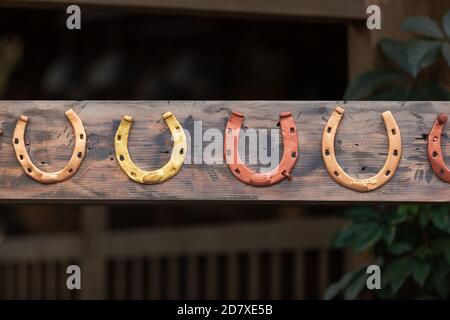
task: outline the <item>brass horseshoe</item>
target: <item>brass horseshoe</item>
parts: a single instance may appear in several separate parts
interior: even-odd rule
[[[441,145],[441,136],[443,128],[448,119],[446,115],[441,113],[438,116],[428,136],[428,158],[433,171],[441,180],[445,182],[450,183],[450,171],[446,165],[443,156]]]
[[[388,155],[385,163],[382,169],[373,177],[361,180],[350,177],[341,167],[338,163],[335,156],[334,143],[336,133],[340,122],[343,116],[344,110],[341,106],[336,108],[326,125],[323,132],[322,143],[322,155],[327,171],[334,181],[350,189],[361,192],[366,192],[374,190],[386,184],[394,175],[399,163],[401,156],[401,138],[400,131],[394,118],[390,111],[386,111],[382,115],[387,131],[389,142]]]
[[[118,129],[115,136],[115,151],[117,160],[122,170],[126,173],[128,177],[136,182],[143,184],[156,184],[161,183],[175,176],[180,170],[185,160],[187,149],[186,137],[183,129],[175,117],[171,112],[165,112],[162,116],[170,130],[173,138],[174,144],[170,159],[162,168],[151,171],[145,171],[136,166],[129,155],[128,148],[128,138],[132,123],[133,120],[131,116],[124,116]]]
[[[239,136],[244,117],[242,113],[233,111],[229,119],[226,127],[224,143],[224,154],[226,162],[233,175],[239,180],[247,184],[259,187],[269,186],[278,183],[286,178],[292,180],[291,172],[298,158],[298,141],[297,128],[290,112],[284,112],[280,114],[280,124],[283,141],[284,150],[282,159],[277,167],[271,171],[263,174],[255,172],[248,168],[240,159],[238,146]]]
[[[81,120],[71,108],[65,114],[73,128],[75,136],[75,147],[71,158],[65,167],[60,171],[49,173],[42,171],[35,166],[31,160],[26,149],[24,135],[29,118],[23,115],[22,115],[17,123],[14,131],[13,144],[17,159],[28,176],[43,184],[51,184],[61,182],[67,180],[75,174],[79,168],[85,156],[86,142],[86,133]]]

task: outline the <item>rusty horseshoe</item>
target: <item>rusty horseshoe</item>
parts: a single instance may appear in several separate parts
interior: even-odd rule
[[[323,132],[322,141],[322,155],[327,171],[334,181],[350,189],[361,192],[366,192],[374,190],[386,184],[394,175],[399,163],[401,156],[401,138],[400,131],[394,118],[390,111],[386,111],[382,115],[387,131],[389,143],[387,159],[382,169],[373,177],[365,179],[354,179],[347,174],[338,163],[335,156],[334,143],[337,130],[344,113],[344,109],[340,107],[336,108],[326,125]]]
[[[224,157],[233,175],[239,180],[250,185],[260,187],[269,186],[278,183],[286,178],[292,180],[291,172],[298,158],[298,138],[296,125],[290,112],[284,112],[280,113],[280,124],[284,147],[283,156],[278,166],[274,169],[267,173],[257,173],[248,168],[240,159],[238,146],[240,130],[244,120],[244,116],[242,113],[233,111],[229,119],[226,127],[224,143]]]
[[[445,182],[450,183],[450,171],[445,164],[442,150],[441,145],[441,136],[444,126],[448,119],[448,117],[442,113],[438,115],[428,136],[428,158],[433,171],[439,178]]]
[[[50,173],[44,172],[36,167],[30,158],[26,149],[25,140],[25,131],[29,118],[23,115],[20,118],[17,123],[14,131],[13,144],[15,151],[16,157],[27,175],[42,184],[51,184],[61,182],[67,180],[75,174],[79,168],[85,156],[86,142],[86,133],[81,120],[71,108],[65,114],[73,128],[75,136],[75,146],[71,158],[65,167],[59,171]]]

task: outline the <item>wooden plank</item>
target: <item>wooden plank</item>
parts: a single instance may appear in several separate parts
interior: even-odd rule
[[[331,179],[324,167],[320,150],[323,127],[338,102],[259,102],[181,101],[113,102],[5,101],[1,103],[0,125],[4,130],[0,147],[0,198],[2,202],[23,201],[136,201],[232,201],[335,202],[450,202],[450,188],[433,174],[426,155],[426,136],[439,112],[450,113],[450,102],[351,102],[343,104],[346,112],[336,138],[337,159],[346,171],[357,178],[372,176],[381,168],[385,161],[387,149],[387,139],[381,113],[387,109],[392,112],[401,130],[403,146],[402,159],[393,179],[380,189],[367,193],[359,193],[340,186]],[[159,168],[168,160],[172,146],[169,132],[159,115],[170,109],[195,141],[197,133],[213,128],[219,131],[223,130],[231,110],[237,110],[246,114],[246,126],[253,128],[276,128],[279,111],[291,111],[299,129],[299,160],[292,173],[295,178],[292,182],[286,181],[268,188],[258,188],[241,183],[232,176],[226,164],[185,164],[178,175],[166,182],[158,185],[141,185],[130,180],[121,170],[115,161],[113,138],[123,114],[131,114],[136,121],[130,136],[130,152],[136,163],[145,169]],[[22,113],[31,117],[27,135],[31,157],[43,170],[56,170],[64,166],[71,154],[73,138],[70,126],[64,117],[64,113],[71,106],[81,118],[88,133],[88,149],[86,158],[77,174],[67,182],[51,185],[42,185],[28,178],[16,161],[11,141],[15,123]],[[449,137],[444,135],[444,154],[450,154]],[[203,161],[214,161],[214,156],[206,156]],[[194,126],[200,126],[202,120],[200,131],[194,132]],[[211,142],[203,142],[203,149]],[[192,144],[187,153],[192,154]]]
[[[140,9],[174,11],[181,12],[185,11],[228,14],[243,14],[299,17],[318,17],[352,19],[363,19],[366,17],[364,0],[279,0],[275,1],[271,0],[229,0],[225,1],[219,0],[72,0],[70,4],[133,8]],[[66,0],[7,0],[2,2],[1,6],[27,6],[58,5],[67,4]]]

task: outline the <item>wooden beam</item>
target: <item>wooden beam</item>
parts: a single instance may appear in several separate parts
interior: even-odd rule
[[[346,111],[336,138],[336,156],[343,168],[351,175],[357,178],[373,176],[384,165],[387,151],[387,136],[381,116],[382,111],[391,110],[401,131],[403,150],[399,167],[394,176],[384,187],[368,193],[360,193],[345,188],[332,181],[324,167],[321,152],[322,129],[338,102],[188,101],[95,102],[91,101],[72,102],[58,101],[1,101],[0,126],[4,132],[0,139],[0,202],[45,201],[115,202],[200,201],[271,201],[296,202],[450,202],[450,187],[435,176],[430,167],[427,157],[426,136],[439,112],[450,114],[450,104],[446,102],[351,102],[342,104]],[[295,178],[270,187],[260,188],[246,185],[235,179],[225,163],[208,164],[215,160],[222,161],[221,155],[206,154],[194,163],[195,152],[201,155],[212,142],[200,140],[206,129],[215,129],[215,133],[223,131],[231,110],[241,111],[246,115],[245,125],[251,128],[275,129],[281,111],[291,111],[299,131],[299,159],[292,173]],[[169,158],[172,147],[171,136],[160,115],[171,110],[191,137],[187,153],[191,163],[186,163],[178,175],[164,183],[156,185],[143,185],[131,181],[119,167],[114,155],[114,136],[123,114],[133,115],[135,121],[130,135],[129,150],[137,165],[147,170],[162,167]],[[29,178],[16,160],[12,143],[14,126],[22,113],[30,117],[26,138],[31,158],[44,171],[54,171],[64,166],[72,153],[73,141],[72,130],[63,112],[72,107],[82,120],[88,135],[87,155],[76,175],[62,184],[42,185]],[[443,154],[450,154],[449,137],[443,136]],[[272,147],[276,150],[282,150],[280,138]]]
[[[86,5],[92,5],[106,7],[119,7],[158,10],[187,11],[235,14],[269,15],[274,16],[307,17],[340,18],[345,19],[363,19],[366,17],[364,0],[279,0],[275,1],[271,0],[229,0],[225,1],[221,0],[73,0],[69,4]],[[67,0],[7,0],[2,2],[1,6],[25,6],[60,5],[67,4]]]

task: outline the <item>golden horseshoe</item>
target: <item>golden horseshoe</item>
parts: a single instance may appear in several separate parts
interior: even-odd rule
[[[122,170],[134,181],[143,184],[156,184],[161,183],[175,176],[180,170],[185,160],[187,148],[186,137],[183,129],[180,124],[172,113],[173,112],[165,112],[162,116],[171,132],[174,144],[170,159],[162,168],[151,171],[144,171],[135,165],[130,156],[128,150],[128,138],[132,123],[133,120],[131,116],[124,116],[118,129],[115,136],[115,151],[117,160]]]
[[[26,149],[24,135],[29,118],[23,115],[22,115],[17,123],[14,131],[13,144],[17,159],[28,176],[43,184],[51,184],[61,182],[66,180],[73,176],[79,168],[85,156],[86,142],[86,133],[81,120],[71,108],[65,113],[72,126],[75,133],[75,147],[71,158],[65,167],[59,171],[50,173],[44,172],[39,169],[34,165],[29,156]]]
[[[386,161],[382,169],[374,176],[370,178],[358,180],[351,177],[344,171],[338,163],[335,156],[334,143],[336,132],[344,113],[344,109],[337,106],[323,131],[322,144],[322,155],[327,171],[334,181],[350,189],[361,192],[365,192],[374,190],[386,184],[393,176],[398,166],[401,156],[401,138],[400,131],[394,118],[390,111],[386,111],[382,115],[387,131],[389,142],[389,149]]]

